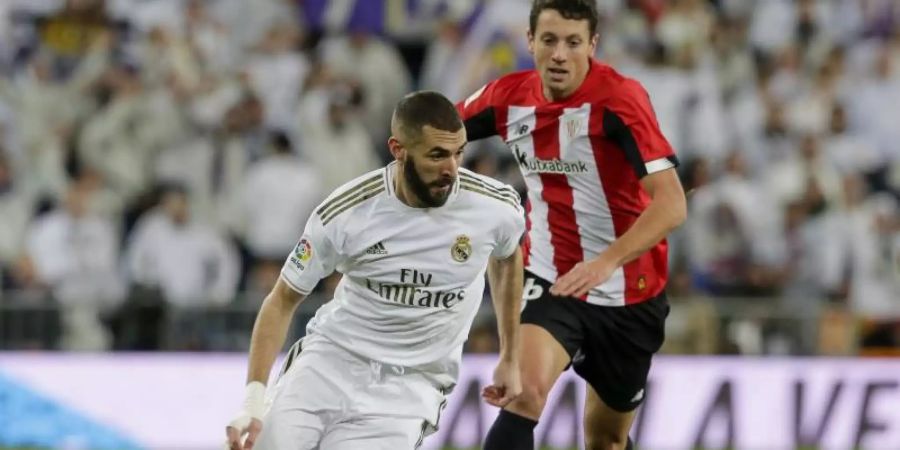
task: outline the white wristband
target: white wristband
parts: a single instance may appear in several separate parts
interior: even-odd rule
[[[262,382],[254,381],[247,384],[245,390],[244,410],[248,416],[255,419],[262,420],[265,412],[265,397],[266,387]]]

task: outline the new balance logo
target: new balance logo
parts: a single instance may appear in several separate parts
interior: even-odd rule
[[[373,255],[387,255],[388,253],[385,247],[382,242],[378,242],[370,247],[366,250],[366,254]]]
[[[630,402],[634,403],[635,402],[639,402],[643,399],[644,395],[644,389],[640,389],[633,397]]]

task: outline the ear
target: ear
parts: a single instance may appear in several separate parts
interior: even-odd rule
[[[594,34],[590,40],[590,44],[591,54],[594,55],[596,54],[596,50],[599,40],[599,34]]]
[[[527,30],[526,33],[527,45],[529,54],[534,55],[534,35],[533,35],[531,30]]]
[[[401,161],[404,160],[405,154],[405,150],[399,142],[393,135],[388,140],[388,146],[391,153],[395,160]]]

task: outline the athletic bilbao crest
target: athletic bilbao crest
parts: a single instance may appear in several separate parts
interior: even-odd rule
[[[456,261],[461,263],[467,261],[472,252],[472,247],[470,243],[470,239],[465,235],[459,235],[451,248],[451,257]]]
[[[573,139],[580,134],[582,130],[582,126],[583,122],[578,118],[574,118],[566,121],[566,127],[568,136],[571,141]]]

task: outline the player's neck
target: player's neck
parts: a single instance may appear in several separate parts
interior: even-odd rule
[[[555,102],[564,100],[571,96],[580,87],[581,83],[578,84],[568,90],[564,91],[554,90],[549,88],[545,86],[543,88],[543,94],[546,101]]]
[[[586,76],[576,83],[572,83],[572,87],[563,91],[552,89],[546,86],[543,86],[544,95],[544,99],[551,102],[556,102],[560,101],[565,100],[570,97],[580,88],[587,76]]]
[[[407,183],[403,182],[402,175],[398,167],[395,165],[395,171],[393,175],[393,182],[395,194],[399,201],[408,206],[415,208],[425,208],[424,204],[412,190]]]

